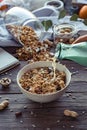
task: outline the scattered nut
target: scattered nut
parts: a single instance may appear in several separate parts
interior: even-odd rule
[[[22,112],[17,112],[15,113],[16,117],[18,117],[22,115]]]
[[[72,125],[69,127],[74,128],[74,126]]]
[[[75,119],[78,115],[78,113],[74,111],[68,110],[64,110],[64,115],[67,116],[74,117]]]
[[[0,110],[2,110],[6,108],[9,104],[9,101],[5,100],[4,101],[0,103]]]
[[[64,110],[64,115],[66,116],[70,116],[70,110]]]
[[[31,124],[33,125],[31,126],[35,128],[37,126],[35,124]]]
[[[74,111],[71,111],[71,117],[75,117],[75,119],[78,115],[78,113]]]
[[[27,106],[24,106],[24,109],[27,109]]]
[[[12,108],[10,111],[11,112],[13,112]]]
[[[23,123],[22,119],[21,121],[20,119],[20,123]]]
[[[32,110],[30,113],[32,116],[34,114]]]
[[[8,87],[11,83],[11,79],[9,78],[3,78],[0,80],[0,84],[4,87]]]

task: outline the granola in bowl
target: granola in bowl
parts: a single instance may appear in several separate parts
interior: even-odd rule
[[[53,73],[53,68],[51,67],[43,67],[39,68],[35,68],[31,70],[30,70],[22,75],[21,79],[19,81],[22,87],[29,92],[39,94],[44,94],[56,92],[64,88],[65,86],[66,76],[65,72],[60,71],[56,70],[55,75],[56,73],[56,77],[55,80],[51,80],[53,79],[54,71]]]

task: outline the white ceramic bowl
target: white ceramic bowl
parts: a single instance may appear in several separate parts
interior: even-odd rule
[[[66,74],[66,86],[62,89],[56,92],[54,92],[50,94],[37,94],[26,91],[24,88],[22,88],[20,83],[19,80],[23,74],[27,72],[29,70],[34,68],[43,67],[52,67],[52,62],[50,61],[38,61],[40,62],[35,62],[27,65],[21,69],[18,73],[17,78],[17,83],[22,92],[31,100],[37,102],[44,103],[53,101],[59,98],[60,98],[61,94],[62,96],[70,82],[71,78],[71,73],[70,72],[64,65],[57,63],[56,68],[57,69],[60,71],[64,71]]]

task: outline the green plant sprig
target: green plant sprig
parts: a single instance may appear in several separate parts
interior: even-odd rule
[[[45,20],[41,22],[43,23],[41,24],[45,27],[45,31],[48,31],[49,28],[52,27],[53,24],[51,20]]]
[[[70,21],[80,21],[78,20],[82,21],[86,26],[87,24],[87,19],[80,19],[78,14],[74,14],[70,17]],[[67,15],[66,10],[62,10],[61,12],[60,10],[59,18],[57,19],[59,19],[63,18]]]

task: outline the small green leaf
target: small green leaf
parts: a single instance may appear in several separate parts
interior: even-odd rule
[[[87,19],[84,19],[83,23],[86,25],[87,25]]]
[[[52,27],[53,24],[51,20],[45,20],[43,21],[42,22],[43,26],[44,26],[46,31],[51,27]]]
[[[77,14],[73,14],[70,18],[70,21],[77,21],[79,17]]]
[[[60,13],[58,19],[64,18],[66,16],[66,12],[67,11],[64,10],[60,11]]]

